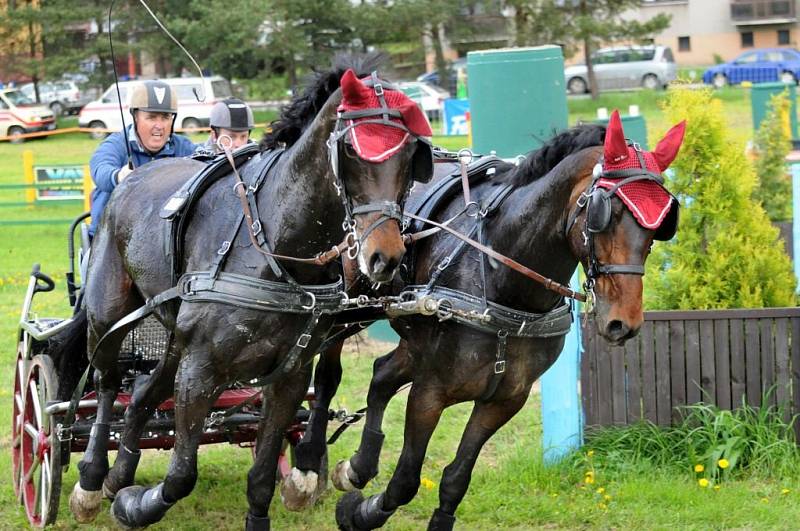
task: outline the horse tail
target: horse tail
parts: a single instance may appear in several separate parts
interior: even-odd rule
[[[50,338],[43,346],[40,352],[50,356],[54,364],[59,382],[56,400],[68,400],[71,396],[74,389],[78,384],[82,374],[88,365],[87,346],[88,316],[85,309],[81,309],[73,315],[71,322],[62,330]]]

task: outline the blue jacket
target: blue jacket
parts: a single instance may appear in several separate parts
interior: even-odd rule
[[[95,184],[92,195],[90,235],[94,236],[103,211],[117,183],[117,175],[121,167],[127,163],[127,154],[123,132],[116,132],[107,137],[94,152],[90,161],[90,172]],[[133,125],[128,125],[128,135],[134,169],[154,160],[169,157],[184,157],[192,155],[197,146],[186,137],[172,133],[169,141],[158,153],[151,155],[140,144],[133,130]]]

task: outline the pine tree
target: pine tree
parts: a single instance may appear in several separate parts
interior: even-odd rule
[[[790,105],[787,92],[773,96],[770,100],[767,114],[761,124],[755,137],[756,163],[756,173],[758,177],[758,185],[754,192],[754,199],[761,203],[771,221],[783,221],[792,219],[792,190],[791,181],[787,172],[785,159],[791,149],[789,122]]]
[[[752,197],[757,182],[753,166],[744,154],[744,146],[733,138],[726,125],[720,101],[713,98],[710,90],[677,89],[669,93],[665,109],[669,123],[687,119],[687,132],[681,151],[672,166],[674,172],[667,182],[667,186],[679,199],[682,206],[681,219],[676,238],[669,242],[656,244],[647,265],[645,301],[648,309],[693,309],[769,307],[794,305],[796,283],[789,258],[785,253],[776,228],[772,226],[764,210]]]

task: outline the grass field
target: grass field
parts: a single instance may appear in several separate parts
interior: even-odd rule
[[[795,529],[800,518],[800,477],[742,477],[724,483],[719,490],[699,488],[691,471],[661,466],[635,465],[605,469],[601,457],[571,459],[559,466],[545,468],[541,461],[539,399],[534,394],[524,409],[487,444],[474,473],[471,488],[457,512],[459,530],[594,529]],[[38,262],[57,282],[56,292],[40,295],[34,307],[40,316],[65,316],[66,224],[0,226],[0,383],[0,423],[10,421],[16,325],[31,263]],[[202,447],[198,483],[192,495],[178,503],[154,529],[241,529],[246,508],[246,473],[251,461],[250,450],[226,445]],[[471,407],[465,404],[447,410],[431,443],[423,470],[424,482],[416,499],[390,519],[387,529],[410,530],[423,529],[436,503],[441,472],[453,455]],[[0,184],[21,181],[21,151],[31,148],[38,163],[85,163],[97,143],[80,135],[66,135],[16,145],[0,144]],[[332,407],[353,410],[363,407],[372,361],[387,347],[363,341],[351,344],[345,359],[344,381]],[[626,108],[636,102],[652,128],[667,128],[658,106],[664,94],[638,92],[603,95],[599,101],[570,99],[570,121],[593,117],[597,106]],[[339,494],[331,490],[316,507],[302,514],[286,512],[277,496],[272,508],[273,529],[335,530],[333,512]],[[392,402],[385,420],[386,437],[380,475],[366,489],[367,495],[384,489],[401,449],[405,392]],[[22,508],[15,502],[10,484],[9,423],[0,432],[0,530],[25,528],[26,522]],[[48,204],[34,207],[0,208],[0,219],[63,219],[79,214],[81,206]],[[749,121],[749,97],[745,91],[719,92],[732,122],[746,138]],[[136,481],[152,485],[164,477],[170,452],[146,450]],[[58,530],[79,528],[66,507],[67,493],[76,480],[77,454],[65,476]],[[361,428],[357,424],[330,448],[331,464],[352,454],[356,447]],[[112,525],[106,510],[89,529],[108,529]],[[451,149],[464,146],[464,137],[434,141]],[[20,200],[18,192],[2,191],[0,201]],[[593,471],[592,483],[586,483],[586,471]]]

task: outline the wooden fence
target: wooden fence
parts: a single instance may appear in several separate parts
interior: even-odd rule
[[[667,425],[677,419],[675,407],[703,401],[727,410],[741,405],[743,399],[751,406],[760,406],[763,394],[775,386],[769,397],[769,404],[788,404],[787,421],[790,414],[800,413],[800,307],[744,310],[645,312],[645,321],[638,336],[622,347],[613,347],[598,335],[592,317],[583,320],[583,353],[581,363],[581,392],[586,425],[620,425],[646,419],[660,425]],[[800,437],[800,425],[794,428]]]

